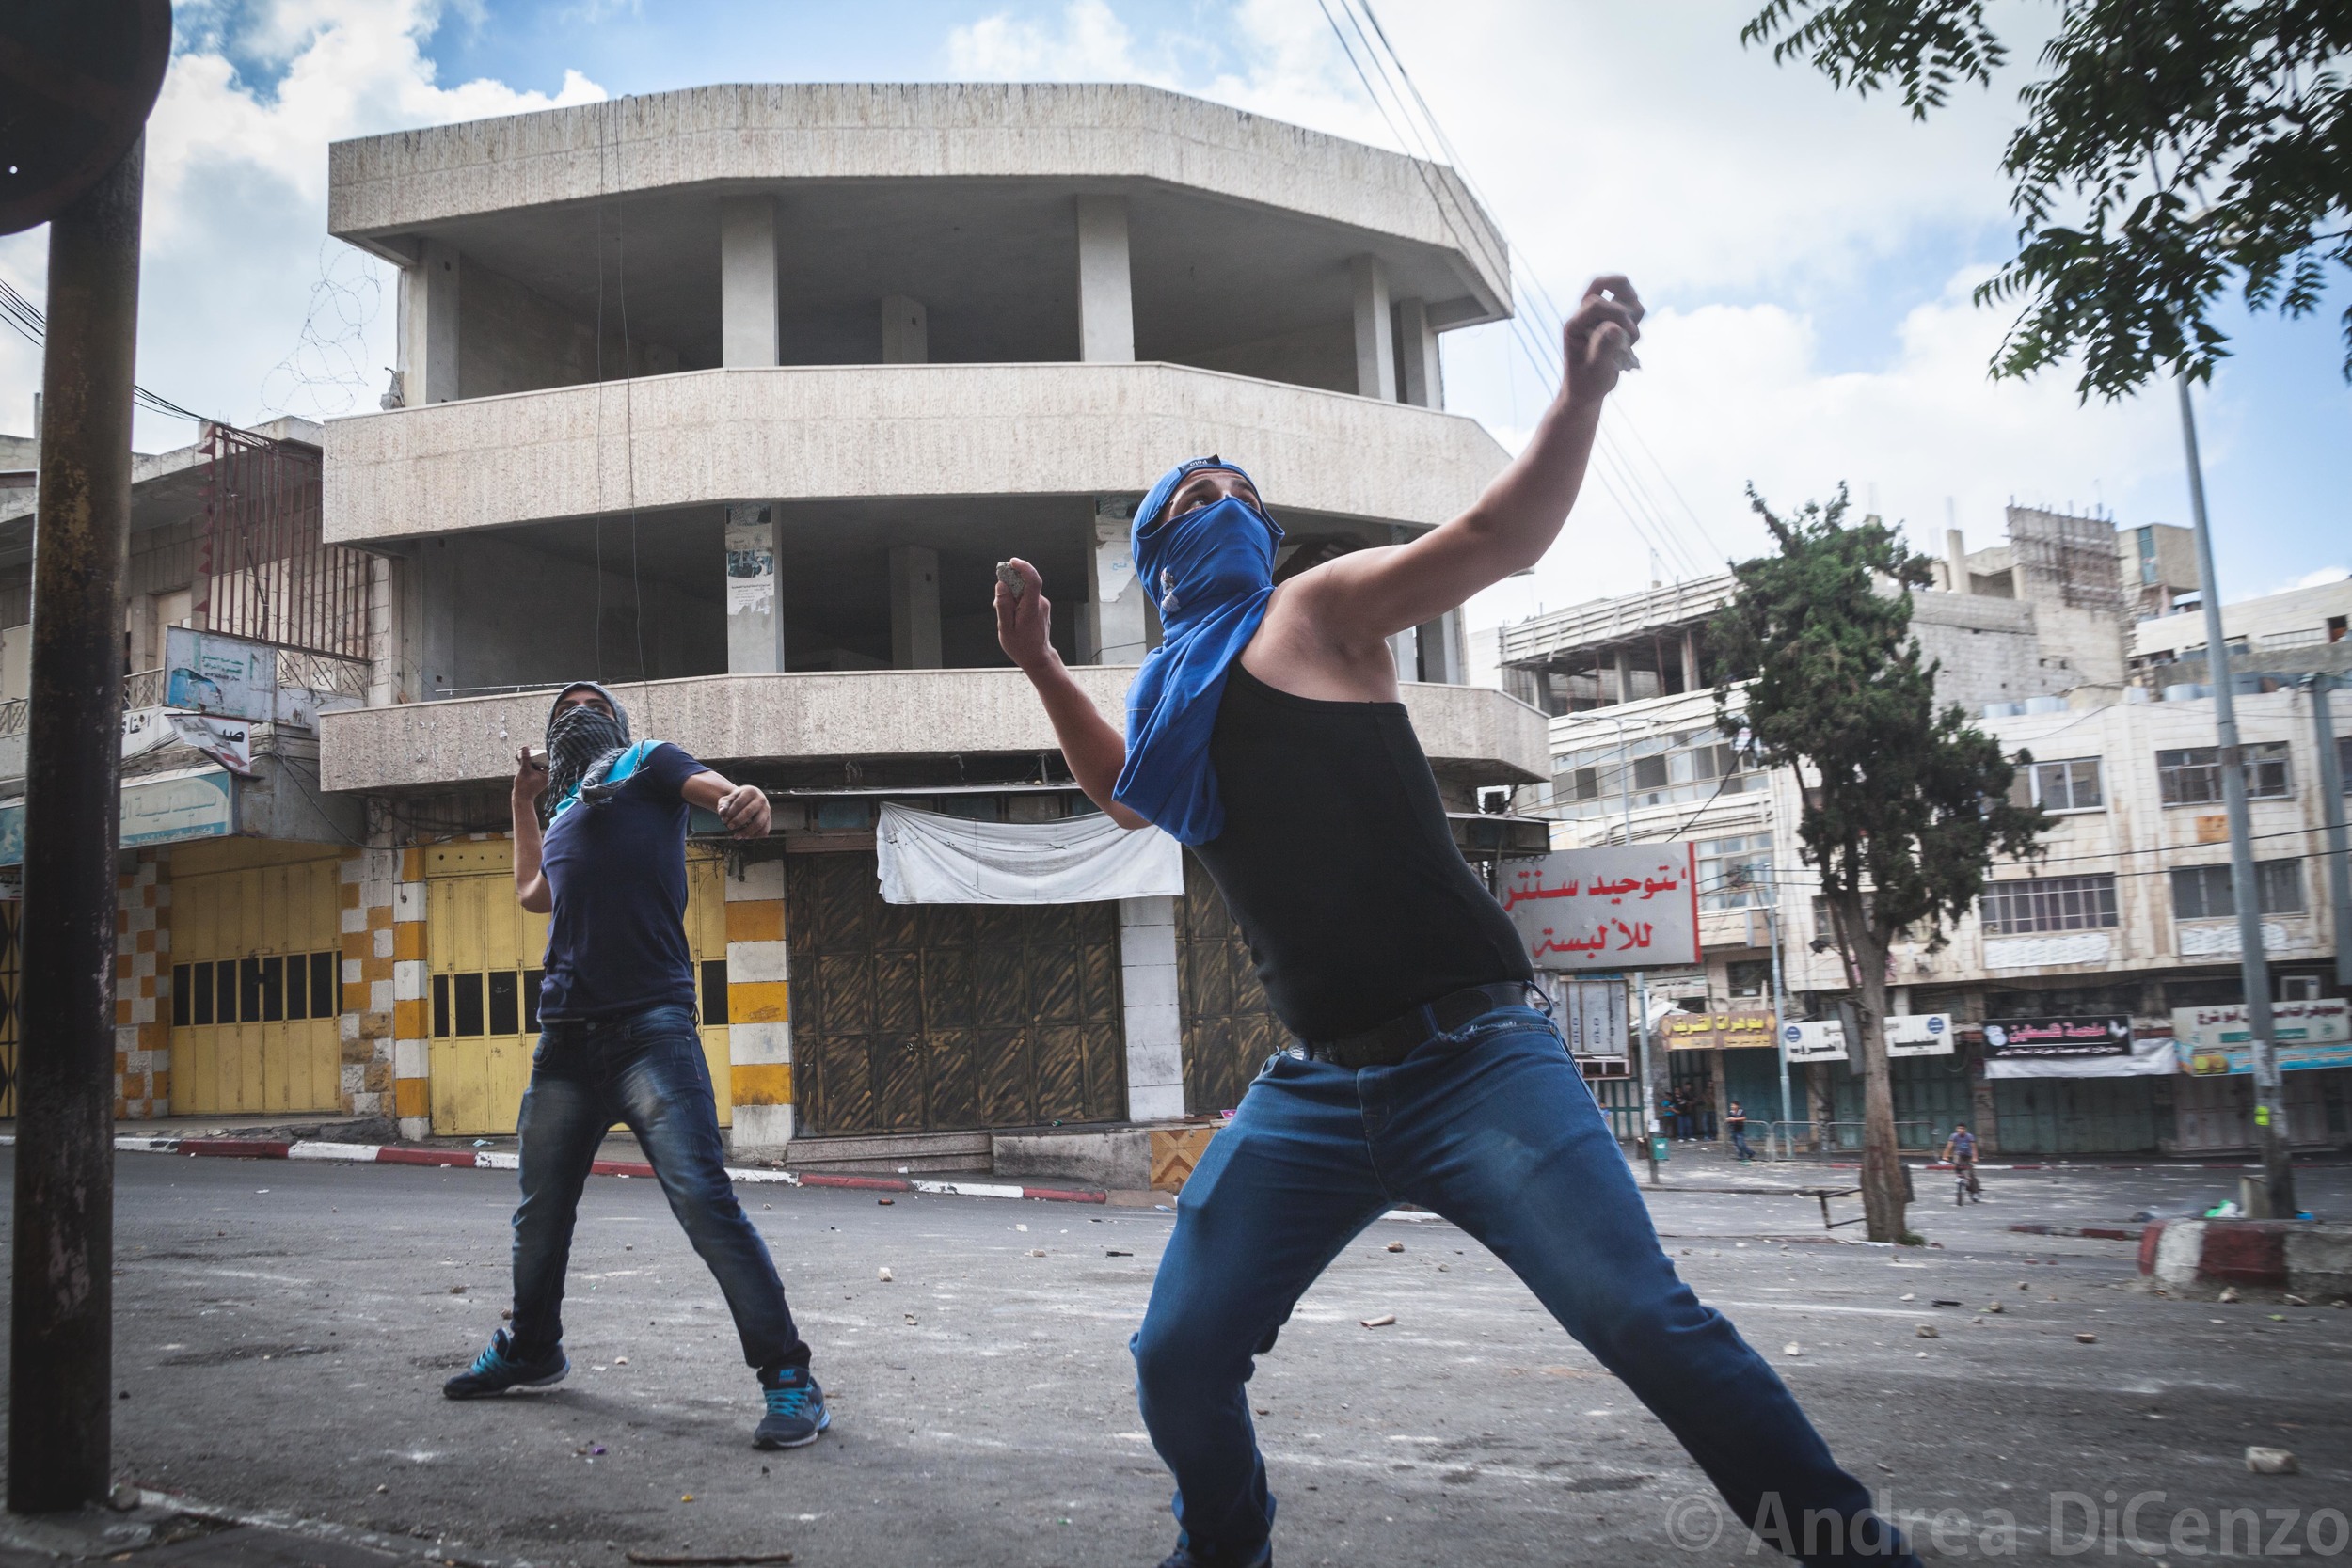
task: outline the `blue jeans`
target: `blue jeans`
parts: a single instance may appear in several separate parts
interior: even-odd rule
[[[562,1341],[561,1306],[579,1199],[606,1131],[618,1120],[634,1133],[690,1242],[714,1275],[731,1310],[748,1364],[766,1371],[807,1365],[810,1352],[798,1335],[770,1250],[743,1212],[726,1174],[711,1082],[691,1007],[664,1006],[611,1019],[546,1023],[518,1119],[521,1202],[513,1218],[514,1346],[524,1359],[543,1354]]]
[[[1731,1129],[1730,1139],[1735,1152],[1740,1161],[1753,1160],[1753,1152],[1746,1139],[1744,1125]]]
[[[1809,1563],[1916,1564],[1896,1531],[1874,1515],[1866,1488],[1838,1466],[1782,1381],[1722,1316],[1700,1303],[1667,1260],[1624,1157],[1550,1021],[1526,1007],[1504,1006],[1421,1047],[1399,1065],[1357,1070],[1286,1054],[1272,1057],[1185,1184],[1142,1326],[1133,1339],[1143,1420],[1178,1485],[1175,1507],[1184,1546],[1208,1561],[1246,1560],[1268,1536],[1275,1512],[1243,1387],[1299,1297],[1345,1244],[1394,1202],[1417,1202],[1454,1221],[1516,1272],[1569,1332],[1670,1427],[1741,1520],[1763,1526],[1767,1542],[1803,1541],[1807,1511],[1821,1511],[1815,1541],[1844,1548],[1803,1553]]]

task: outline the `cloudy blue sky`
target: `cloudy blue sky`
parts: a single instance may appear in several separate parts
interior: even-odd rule
[[[2078,406],[2068,376],[1994,385],[1984,371],[2006,320],[1969,304],[1968,291],[2004,258],[2011,229],[1995,164],[2030,62],[1923,128],[1883,101],[1856,102],[1737,42],[1750,1],[1375,0],[1389,35],[1513,242],[1518,274],[1564,302],[1597,269],[1629,271],[1653,307],[1645,364],[1610,420],[1613,483],[1593,491],[1544,568],[1481,599],[1472,620],[1488,625],[1756,550],[1762,540],[1740,498],[1750,481],[1778,503],[1826,494],[1840,481],[1936,550],[1948,515],[1979,546],[1998,539],[2005,500],[2109,510],[2120,523],[2186,520],[2177,420],[2169,389],[2118,405]],[[1313,0],[866,0],[837,6],[748,0],[181,0],[179,54],[151,130],[139,379],[168,398],[235,420],[372,407],[391,357],[389,270],[323,237],[325,144],[337,137],[723,80],[1145,80],[1365,141],[1395,146]],[[2339,374],[2341,297],[2316,321],[2230,320],[2237,355],[2201,403],[2223,588],[2233,598],[2352,569],[2352,396]],[[1547,392],[1507,327],[1450,334],[1444,351],[1449,402],[1515,446]],[[39,360],[22,341],[0,337],[0,431],[28,430]],[[38,301],[44,294],[44,241],[39,231],[0,241],[0,274]],[[190,427],[143,416],[136,437],[146,451],[185,443]],[[1994,15],[2018,29],[2041,24],[2044,7],[2009,0]]]

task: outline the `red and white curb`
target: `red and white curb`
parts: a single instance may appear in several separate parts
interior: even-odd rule
[[[439,1148],[426,1146],[375,1145],[326,1141],[226,1138],[180,1138],[119,1135],[113,1140],[117,1152],[177,1154],[191,1157],[310,1160],[344,1164],[367,1164],[503,1170],[518,1169],[519,1156],[512,1151]],[[1047,1187],[981,1181],[868,1176],[729,1166],[725,1172],[734,1182],[978,1197],[1104,1204],[1107,1194],[1096,1189]],[[597,1160],[592,1164],[592,1174],[627,1179],[654,1176],[652,1165],[643,1162]],[[0,1148],[18,1141],[13,1134],[0,1134]]]
[[[2312,1299],[2330,1300],[2352,1295],[2352,1226],[2310,1221],[2181,1219],[2150,1224],[2140,1241],[2139,1272],[2159,1284],[2183,1291],[2217,1290],[2238,1286],[2294,1292]]]

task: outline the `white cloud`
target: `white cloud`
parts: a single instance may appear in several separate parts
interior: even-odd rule
[[[325,237],[326,143],[343,137],[603,99],[604,89],[572,71],[557,93],[522,92],[487,79],[441,87],[422,49],[443,14],[434,0],[277,0],[225,21],[203,8],[183,8],[180,35],[189,41],[174,58],[148,131],[138,373],[142,384],[184,405],[233,420],[251,420],[278,412],[332,413],[372,403],[391,355],[390,270]],[[19,339],[0,346],[0,429],[29,431],[40,355]],[[38,303],[45,292],[46,230],[0,240],[0,273]],[[141,415],[135,436],[144,451],[185,443],[194,433],[184,422]],[[231,58],[261,61],[275,78],[253,81]]]
[[[1073,0],[1057,25],[1017,20],[1001,13],[952,30],[946,46],[951,71],[958,77],[993,80],[1152,81],[1164,86],[1174,86],[1172,76],[1145,69],[1135,57],[1135,38],[1104,0]]]
[[[1940,555],[1948,517],[1979,548],[2003,537],[2008,502],[2088,508],[2169,499],[2177,483],[2177,431],[2161,401],[2079,407],[2066,378],[1994,383],[1984,370],[2004,324],[1970,305],[1976,270],[1952,277],[1939,295],[1902,318],[1894,353],[1873,369],[1826,372],[1819,364],[1818,327],[1809,316],[1774,304],[1657,311],[1645,325],[1642,372],[1627,379],[1603,431],[1640,477],[1645,496],[1592,483],[1559,543],[1533,578],[1507,582],[1472,604],[1473,624],[1485,626],[1645,584],[1653,574],[1636,527],[1663,513],[1695,554],[1703,549],[1681,502],[1686,500],[1721,553],[1738,559],[1764,550],[1768,538],[1741,495],[1749,482],[1781,513],[1850,483],[1856,508],[1904,524],[1915,549]]]

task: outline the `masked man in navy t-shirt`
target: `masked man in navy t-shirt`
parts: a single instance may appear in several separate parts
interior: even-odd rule
[[[634,1133],[688,1238],[717,1278],[766,1400],[755,1445],[771,1449],[812,1443],[830,1419],[767,1246],[743,1212],[725,1172],[711,1082],[696,1026],[694,974],[683,925],[687,895],[684,850],[690,806],[714,811],[738,837],[763,837],[770,829],[770,804],[757,787],[734,784],[670,743],[629,740],[627,712],[600,685],[580,681],[558,694],[548,723],[546,762],[520,752],[513,794],[515,886],[523,909],[550,915],[539,1009],[543,1029],[518,1119],[521,1203],[514,1217],[512,1329],[501,1329],[469,1370],[444,1384],[447,1397],[465,1400],[559,1383],[568,1372],[559,1313],[579,1198],[606,1130],[619,1120]]]

